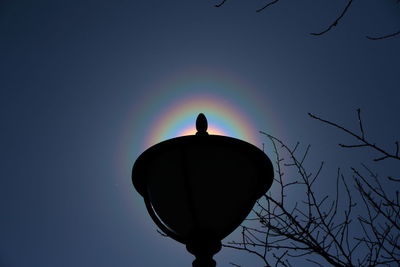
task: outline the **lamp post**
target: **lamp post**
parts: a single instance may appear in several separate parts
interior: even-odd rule
[[[264,152],[253,145],[241,140],[225,136],[211,135],[207,133],[207,118],[201,113],[197,116],[196,125],[197,131],[196,135],[177,137],[159,143],[146,150],[137,158],[132,170],[132,181],[135,188],[143,198],[147,209],[155,224],[167,235],[177,241],[186,245],[187,250],[196,257],[193,263],[193,267],[213,267],[217,264],[212,258],[221,248],[221,240],[237,228],[250,212],[257,199],[264,195],[271,186],[273,181],[273,167],[271,162]]]

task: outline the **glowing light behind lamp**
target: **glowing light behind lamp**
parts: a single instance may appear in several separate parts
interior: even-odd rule
[[[203,112],[206,116],[208,120],[208,130],[209,134],[225,135],[245,140],[249,142],[257,145],[259,139],[256,127],[252,124],[250,119],[246,117],[238,108],[225,101],[214,96],[204,95],[194,95],[185,99],[179,99],[179,103],[173,103],[160,113],[160,116],[149,130],[149,136],[145,142],[145,146],[148,147],[164,140],[179,136],[196,134],[195,124],[196,118],[199,113]]]
[[[136,92],[132,101],[132,109],[128,114],[122,129],[120,130],[122,135],[119,140],[119,148],[116,159],[120,177],[129,173],[134,161],[144,150],[157,143],[167,139],[195,133],[195,121],[198,114],[202,112],[206,115],[209,124],[208,133],[213,134],[224,135],[241,139],[261,148],[265,137],[260,134],[259,129],[274,134],[281,128],[276,111],[266,97],[267,94],[256,91],[252,85],[239,79],[238,75],[208,68],[187,68],[186,70],[174,73],[169,73],[141,90],[142,96]]]
[[[126,197],[127,208],[131,209],[133,204],[135,210],[133,214],[135,223],[141,220],[143,228],[154,231],[151,223],[145,223],[149,218],[138,194],[132,192],[133,188],[130,179],[131,168],[136,158],[149,147],[159,142],[179,136],[196,134],[195,121],[199,113],[204,113],[207,117],[209,134],[223,135],[238,138],[253,144],[261,149],[265,139],[258,131],[263,130],[273,134],[280,130],[278,115],[264,93],[255,90],[253,86],[238,79],[239,75],[226,73],[220,70],[189,68],[174,74],[169,73],[162,77],[158,77],[157,81],[140,90],[141,94],[136,91],[132,100],[132,109],[127,115],[121,133],[116,159],[117,183],[121,185],[120,189]]]

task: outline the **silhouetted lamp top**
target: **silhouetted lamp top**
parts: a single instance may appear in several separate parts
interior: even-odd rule
[[[212,256],[221,249],[221,240],[231,233],[246,218],[258,198],[264,195],[271,186],[273,181],[273,168],[271,162],[264,152],[250,143],[235,138],[207,134],[207,118],[202,113],[197,117],[196,124],[197,131],[196,135],[178,137],[161,142],[149,148],[138,157],[132,169],[132,179],[134,186],[144,199],[147,208],[150,215],[159,228],[172,238],[186,245],[187,250],[197,257],[192,266],[201,267],[207,267],[216,266]]]

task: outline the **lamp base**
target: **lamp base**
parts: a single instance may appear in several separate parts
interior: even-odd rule
[[[192,240],[186,244],[186,249],[197,258],[192,263],[192,267],[215,267],[217,262],[213,259],[213,255],[217,253],[221,250],[221,240],[202,239],[204,238],[197,238]]]
[[[192,264],[192,267],[216,267],[216,261],[212,259],[212,256],[207,258],[202,258],[196,257]]]

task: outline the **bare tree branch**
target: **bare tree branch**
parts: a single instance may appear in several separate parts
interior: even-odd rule
[[[275,157],[274,196],[270,192],[256,202],[252,216],[247,219],[242,226],[241,240],[228,242],[222,246],[248,252],[261,259],[266,266],[292,266],[292,262],[300,258],[309,263],[319,266],[400,266],[400,202],[399,191],[396,186],[400,180],[392,177],[386,177],[384,186],[381,178],[368,167],[362,163],[363,171],[351,167],[353,175],[349,183],[339,167],[336,176],[336,188],[323,195],[319,188],[318,181],[322,174],[323,162],[319,165],[314,173],[310,172],[306,166],[306,159],[310,152],[310,146],[305,147],[302,152],[298,142],[291,148],[279,139],[264,132],[259,132],[270,139]],[[398,142],[396,142],[396,154],[389,154],[383,149],[367,141],[361,117],[361,111],[357,109],[358,123],[361,134],[357,134],[341,125],[310,114],[312,118],[340,129],[349,135],[357,139],[362,144],[343,146],[347,148],[354,148],[365,147],[382,153],[382,160],[398,157]],[[292,195],[289,202],[286,197],[295,191],[299,200],[294,200]],[[358,201],[362,206],[356,206]]]
[[[361,132],[361,135],[362,139],[365,139],[364,131],[363,128],[361,116],[361,111],[359,107],[357,110],[357,114],[359,123],[359,127]]]
[[[318,36],[322,35],[326,33],[332,29],[333,27],[337,26],[340,21],[348,11],[349,8],[353,2],[353,0],[348,0],[348,2],[339,16],[324,30],[320,32],[310,33],[311,35]]]
[[[398,178],[394,178],[390,176],[387,178],[392,181],[400,182],[400,179]]]
[[[256,12],[260,12],[272,5],[273,5],[280,1],[281,0],[274,0],[268,3],[262,7],[256,10]]]
[[[360,115],[357,116],[359,116],[359,120],[361,132],[361,135],[357,134],[352,131],[347,129],[342,126],[338,125],[338,124],[321,118],[317,116],[310,113],[307,114],[312,118],[325,123],[326,124],[333,126],[352,136],[362,143],[361,144],[351,145],[338,144],[342,147],[346,148],[367,147],[371,148],[376,151],[382,154],[382,156],[374,159],[374,161],[379,161],[390,158],[393,159],[400,160],[400,157],[398,151],[398,144],[396,141],[396,152],[392,154],[393,153],[390,153],[378,146],[374,143],[372,143],[365,138],[362,124]],[[360,111],[358,111],[358,114],[360,114]]]
[[[221,0],[223,1],[218,4],[215,4],[214,7],[221,7],[224,3],[225,5],[226,0]]]
[[[366,36],[367,39],[372,40],[381,40],[390,38],[394,37],[398,35],[400,35],[400,30],[398,31],[390,34],[379,36]]]
[[[341,12],[332,23],[328,25],[325,29],[319,32],[313,32],[309,34],[315,36],[320,36],[325,34],[330,31],[339,24],[339,23],[348,12],[351,5],[352,5],[353,1],[354,0],[347,0],[347,4],[346,4]],[[369,35],[365,36],[367,39],[372,40],[382,40],[391,38],[400,35],[400,30],[389,34],[373,36]],[[279,2],[281,0],[270,0],[269,2],[260,8],[256,10],[256,12],[260,12],[275,4]],[[223,0],[218,4],[213,5],[216,7],[220,7],[225,4],[227,0]],[[397,0],[397,3],[400,3],[400,0]]]
[[[318,255],[326,262],[334,266],[354,266],[351,262],[351,255],[345,245],[348,225],[350,221],[349,217],[352,212],[353,202],[349,193],[349,206],[344,220],[340,221],[335,220],[338,214],[338,198],[329,205],[325,204],[329,197],[318,198],[313,189],[313,185],[321,173],[323,162],[313,175],[304,168],[304,163],[310,147],[306,148],[305,152],[297,156],[298,144],[291,149],[278,139],[270,135],[263,133],[269,137],[275,150],[278,177],[276,181],[280,188],[279,201],[265,194],[265,205],[258,201],[255,212],[262,229],[269,229],[265,231],[261,231],[256,228],[247,226],[243,227],[241,242],[230,242],[225,246],[246,251],[256,255],[269,265],[268,253],[272,254],[275,266],[290,266],[290,258],[305,257],[311,261],[310,255]],[[292,186],[301,186],[305,195],[303,208],[297,204],[293,207],[285,206],[286,191]],[[296,170],[300,177],[300,181],[294,182],[286,182],[283,178],[282,166]],[[279,152],[277,144],[289,155],[289,163],[285,163]],[[279,254],[272,251],[281,251],[284,248],[284,252]],[[258,250],[264,248],[263,254]],[[325,210],[326,205],[329,209]]]

